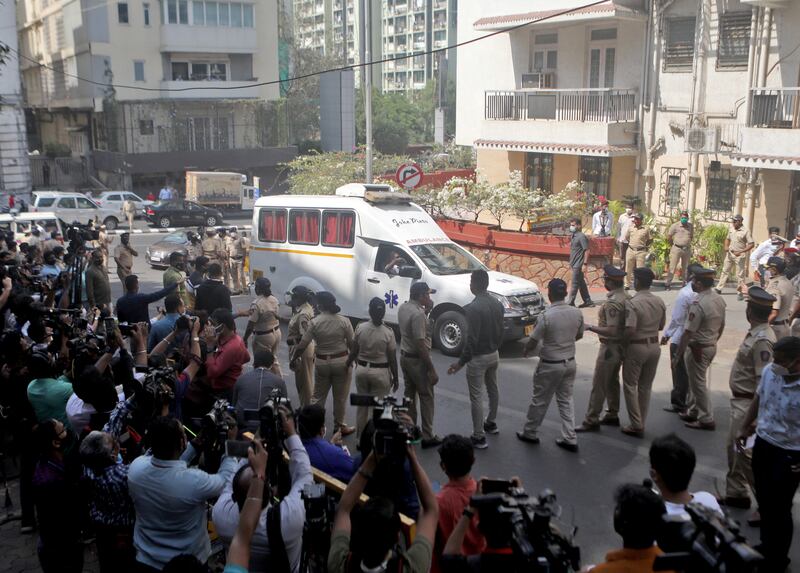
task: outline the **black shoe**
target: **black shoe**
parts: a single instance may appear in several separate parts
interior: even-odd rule
[[[579,433],[594,432],[600,432],[600,424],[591,425],[584,423],[579,426],[575,428],[575,432]]]
[[[487,449],[488,445],[487,441],[485,437],[479,438],[475,438],[474,436],[470,438],[472,444],[475,449]]]
[[[536,438],[527,436],[522,432],[516,432],[516,435],[518,439],[524,442],[537,445],[540,443],[540,439],[537,436]]]
[[[617,427],[620,426],[620,421],[618,417],[604,417],[598,422],[602,425],[615,426]]]
[[[718,294],[722,294],[722,290],[718,288],[714,288],[715,292]]]
[[[578,308],[587,308],[594,307],[596,306],[594,302],[591,300],[587,301],[586,301],[579,305]]]
[[[667,406],[663,408],[663,411],[667,412],[680,414],[684,412],[686,408],[682,408],[673,404],[674,405]]]
[[[665,284],[665,289],[663,290],[667,291],[671,291],[672,289],[671,285],[667,284],[666,286]]]
[[[578,451],[578,443],[571,443],[561,438],[556,438],[555,442],[557,446],[567,451],[574,453]]]
[[[433,436],[433,437],[421,440],[421,448],[426,449],[437,447],[442,444],[443,440],[437,436]]]
[[[486,433],[494,435],[499,434],[499,429],[496,423],[494,422],[489,422],[487,421],[483,423],[483,428]]]

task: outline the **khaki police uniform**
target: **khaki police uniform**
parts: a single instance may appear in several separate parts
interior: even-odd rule
[[[598,326],[603,327],[617,326],[618,330],[618,335],[614,337],[600,337],[600,345],[597,356],[588,407],[583,424],[589,428],[599,424],[604,402],[608,402],[608,408],[604,419],[609,420],[618,419],[620,400],[619,372],[623,362],[625,348],[624,335],[626,303],[629,298],[622,287],[607,292],[607,299],[601,306],[598,312]]]
[[[777,311],[777,315],[771,324],[773,330],[777,340],[790,335],[791,331],[790,318],[792,314],[795,288],[792,282],[783,274],[771,277],[766,288],[767,292],[776,298],[772,308]]]
[[[208,236],[201,242],[202,254],[209,259],[209,264],[217,263],[223,266],[223,272],[224,270],[224,261],[226,257],[224,245],[219,237],[213,236]]]
[[[202,243],[194,243],[190,242],[187,246],[187,261],[194,262],[198,257],[203,256],[203,252]]]
[[[253,335],[252,349],[254,353],[260,350],[269,350],[275,358],[270,371],[282,378],[282,373],[277,355],[278,347],[282,338],[279,322],[279,303],[274,295],[258,297],[251,305],[250,310],[249,322],[252,323]]]
[[[391,393],[391,373],[389,359],[396,351],[396,342],[394,334],[390,328],[383,324],[377,326],[370,320],[359,324],[355,330],[354,338],[358,346],[359,352],[356,358],[355,381],[357,394],[366,394],[381,398]],[[372,407],[359,406],[357,410],[357,420],[356,427],[359,436],[372,414]]]
[[[350,370],[347,365],[347,359],[354,335],[350,320],[338,314],[323,312],[311,320],[311,321],[299,344],[298,348],[303,351],[312,340],[316,343],[315,356],[316,360],[315,375],[315,384],[312,403],[320,403],[324,406],[331,389],[333,390],[333,409],[335,430],[346,426],[345,420],[346,408],[351,382]]]
[[[652,384],[656,374],[661,353],[659,342],[659,333],[664,327],[666,319],[666,307],[663,301],[648,289],[639,291],[626,302],[625,328],[634,328],[636,332],[632,339],[628,340],[623,363],[623,391],[630,422],[630,428],[635,431],[644,431],[649,406]]]
[[[730,372],[729,383],[732,395],[731,400],[731,419],[727,445],[728,461],[728,470],[726,478],[726,497],[741,498],[750,498],[748,489],[754,492],[751,464],[752,450],[739,451],[736,445],[736,439],[746,413],[754,397],[764,366],[772,361],[773,349],[776,338],[772,328],[766,322],[751,327],[739,348]]]
[[[689,336],[688,347],[684,355],[684,359],[689,380],[689,391],[687,416],[705,424],[710,424],[714,422],[707,372],[716,354],[718,340],[725,322],[726,305],[722,297],[711,288],[698,294],[698,299],[690,305],[684,336]]]
[[[106,231],[101,230],[98,235],[98,245],[99,249],[102,254],[103,258],[103,268],[106,274],[108,274],[109,250],[109,246],[113,241],[113,237],[110,237]]]
[[[311,404],[313,389],[313,378],[315,359],[315,343],[311,341],[300,356],[294,370],[296,385],[301,407]],[[289,322],[287,330],[287,344],[291,352],[294,346],[298,344],[307,330],[315,314],[310,304],[305,303],[296,309]]]
[[[114,254],[114,258],[118,261],[117,266],[117,273],[120,280],[124,283],[126,277],[132,274],[133,258],[133,254],[130,247],[120,244],[115,247]]]
[[[670,266],[666,282],[667,287],[671,286],[672,280],[680,264],[680,274],[684,284],[686,281],[686,275],[688,266],[691,256],[691,244],[693,233],[693,226],[690,222],[685,226],[678,221],[670,226],[667,233],[668,238],[672,240],[672,245],[670,249]]]
[[[643,225],[637,229],[634,225],[630,225],[627,230],[623,240],[628,242],[628,248],[626,254],[625,268],[626,272],[625,286],[631,288],[633,281],[633,272],[636,267],[645,267],[647,252],[647,247],[651,240],[649,229]]]
[[[246,280],[244,270],[244,266],[245,248],[243,242],[243,238],[227,236],[225,240],[227,253],[229,258],[230,269],[234,292],[242,292],[246,287]]]
[[[527,414],[527,419],[523,429],[523,435],[528,438],[537,438],[537,434],[554,394],[561,419],[561,434],[563,441],[569,444],[578,444],[574,426],[573,386],[576,372],[575,351],[575,341],[583,335],[584,323],[582,312],[560,300],[551,304],[540,317],[531,336],[528,344],[535,340],[539,345],[539,363],[533,377],[533,395]]]
[[[404,395],[411,400],[409,416],[417,423],[417,398],[419,398],[422,438],[429,439],[436,437],[433,431],[434,405],[434,388],[428,377],[428,367],[419,354],[418,347],[418,340],[424,339],[426,347],[430,350],[432,345],[432,329],[424,308],[417,302],[412,300],[404,303],[398,308],[398,321],[401,338],[401,355],[400,364],[405,386]]]
[[[746,284],[747,258],[747,254],[734,255],[734,251],[739,252],[744,251],[749,245],[754,243],[751,233],[743,224],[738,230],[731,226],[728,233],[727,239],[730,245],[724,260],[721,274],[716,288],[720,290],[724,287],[732,271],[734,272],[737,279],[737,290],[743,292]]]

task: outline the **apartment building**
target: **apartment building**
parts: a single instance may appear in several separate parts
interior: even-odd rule
[[[794,32],[800,25],[800,6],[788,0],[615,0],[565,13],[583,2],[506,0],[500,8],[487,3],[464,3],[459,7],[458,36],[462,41],[494,31],[507,31],[460,49],[458,78],[457,143],[476,147],[479,167],[491,180],[504,180],[513,169],[523,172],[529,185],[551,191],[561,190],[571,179],[583,181],[587,192],[617,200],[636,195],[648,211],[665,222],[683,208],[701,211],[708,222],[724,222],[741,212],[758,239],[766,236],[767,226],[775,225],[792,234],[798,223],[798,137],[796,114],[800,61]]]
[[[274,130],[269,113],[270,102],[279,98],[279,85],[252,85],[278,78],[277,1],[135,0],[112,2],[105,0],[19,0],[17,12],[23,86],[35,146],[57,143],[68,145],[74,156],[89,156],[102,181],[118,186],[159,186],[168,175],[179,177],[185,168],[234,168],[266,176],[294,152],[270,137]]]
[[[0,193],[27,194],[31,188],[29,159],[27,154],[26,129],[18,61],[14,51],[7,53],[5,63],[0,64]],[[0,25],[0,42],[15,51],[19,48],[13,23],[11,26]],[[0,7],[0,22],[14,22],[15,8],[13,2],[1,2]]]

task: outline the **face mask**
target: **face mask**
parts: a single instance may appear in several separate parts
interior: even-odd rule
[[[222,333],[224,326],[221,324],[217,324],[219,325],[214,326],[214,333],[218,335]]]
[[[681,218],[680,220],[681,224],[685,224],[684,225],[688,223],[688,218]]]
[[[626,208],[625,210],[626,214],[630,215],[632,213],[632,209],[630,208]]]
[[[569,229],[572,233],[576,232],[577,228],[576,226],[572,225],[570,225]]]
[[[691,284],[692,291],[697,293],[699,290],[697,286],[693,281]]]

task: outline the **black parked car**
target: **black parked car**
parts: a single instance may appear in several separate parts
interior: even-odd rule
[[[192,201],[175,200],[158,203],[148,207],[146,211],[146,218],[152,224],[162,228],[188,226],[198,226],[215,227],[223,223],[222,213],[217,209],[200,205]]]

